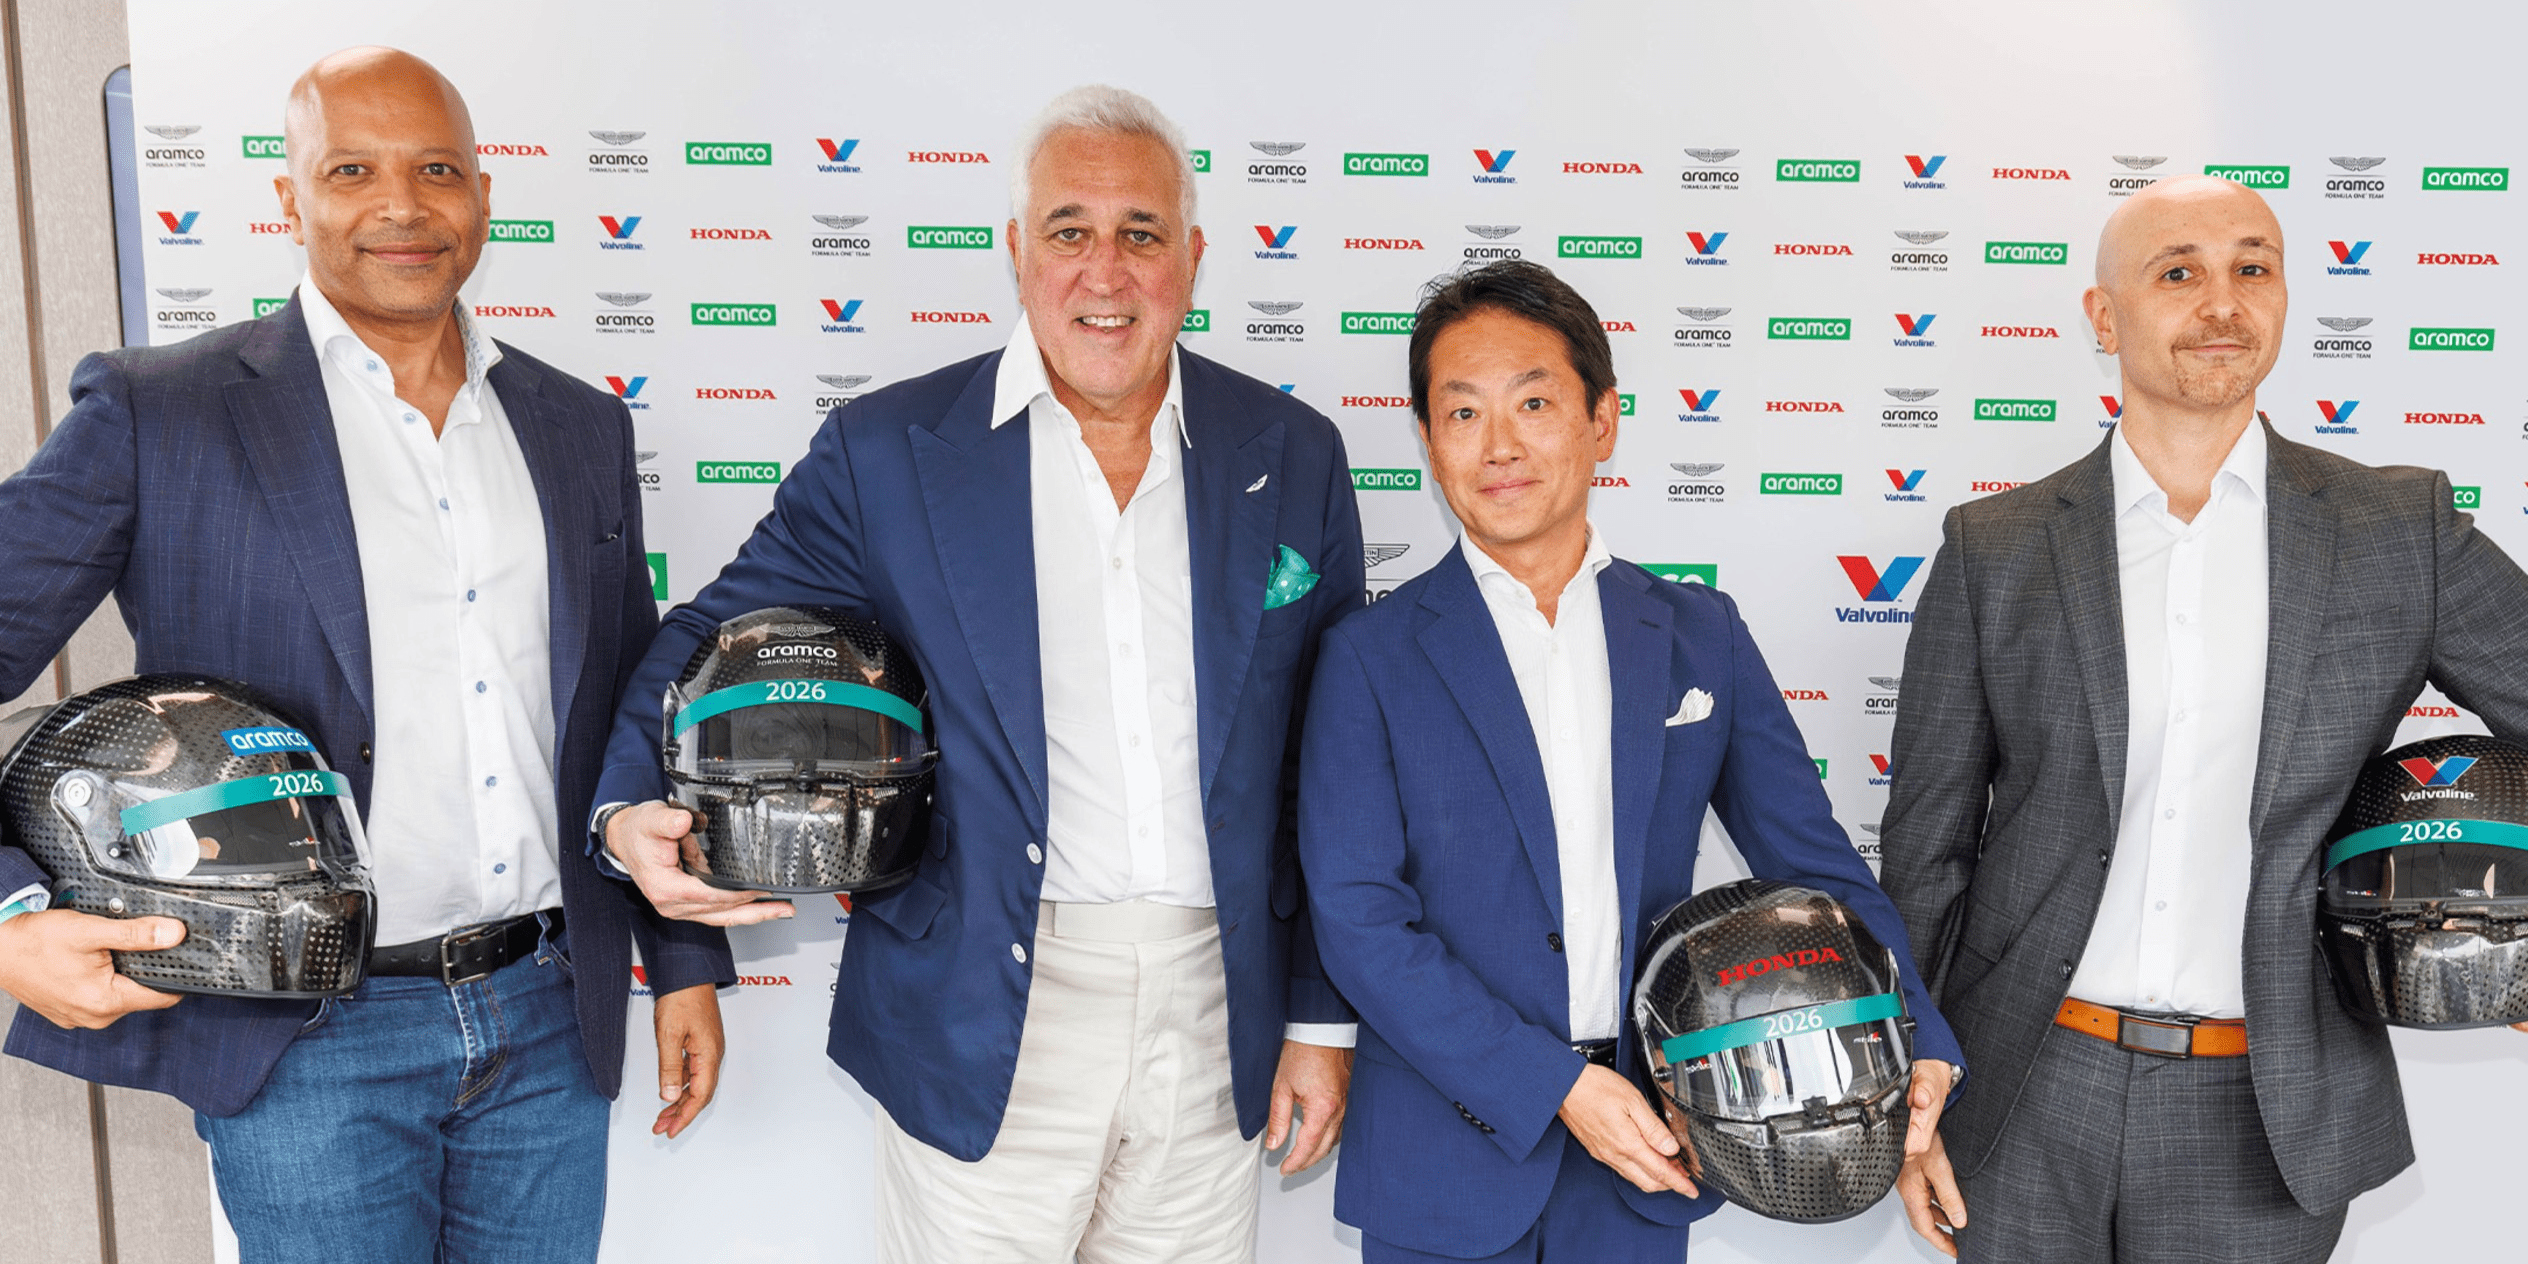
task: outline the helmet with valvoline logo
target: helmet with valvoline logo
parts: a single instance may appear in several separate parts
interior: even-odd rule
[[[317,997],[348,993],[360,983],[374,934],[374,898],[362,857],[362,833],[345,778],[329,769],[303,730],[244,685],[199,676],[162,674],[124,679],[0,721],[9,754],[0,769],[0,808],[9,844],[23,848],[52,881],[52,907],[111,917],[168,916],[186,924],[186,939],[168,949],[114,953],[115,969],[134,981],[161,991],[275,997]]]
[[[1892,1186],[1902,1159],[1910,1078],[1912,1020],[1905,1011],[1896,959],[1847,907],[1822,891],[1752,878],[1712,888],[1666,911],[1650,927],[1632,994],[1632,1015],[1651,1077],[1660,1089],[1690,1175],[1739,1205],[1773,1219],[1818,1224],[1852,1217],[1878,1202]]]
[[[2369,760],[2358,775],[2348,802],[2328,836],[2320,898],[2318,933],[2342,1000],[2355,1014],[2392,1026],[2445,1029],[2501,1025],[2528,1020],[2528,750],[2486,735],[2438,737],[2400,747]]]
[[[937,756],[926,712],[927,690],[915,658],[871,620],[825,607],[774,607],[730,619],[699,648],[664,698],[664,762],[675,800],[692,813],[692,846],[685,849],[685,870],[715,887],[789,894],[867,892],[898,885],[913,876],[926,834]]]

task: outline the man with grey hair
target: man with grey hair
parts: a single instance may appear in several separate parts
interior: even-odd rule
[[[1348,1085],[1351,1014],[1318,970],[1294,853],[1292,740],[1320,632],[1363,602],[1363,549],[1344,448],[1331,422],[1286,394],[1176,346],[1203,251],[1183,136],[1144,98],[1090,86],[1058,97],[1025,136],[1007,231],[1023,311],[1007,348],[868,394],[832,413],[740,554],[665,626],[626,690],[593,823],[609,851],[662,909],[701,920],[751,920],[787,910],[703,885],[676,867],[688,816],[663,802],[657,698],[694,649],[726,619],[770,605],[834,605],[871,615],[920,659],[941,756],[928,850],[911,881],[858,899],[830,1025],[829,1055],[879,1101],[879,1251],[889,1261],[1245,1261],[1253,1256],[1259,1148],[1290,1142],[1285,1174],[1317,1162],[1336,1141]]]

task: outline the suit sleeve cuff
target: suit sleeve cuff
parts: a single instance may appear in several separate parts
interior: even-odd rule
[[[22,912],[39,912],[49,908],[50,896],[47,885],[37,883],[25,887],[0,898],[0,911],[15,906]],[[1307,1041],[1311,1043],[1334,1043],[1330,1041]],[[1347,1045],[1351,1042],[1347,1035],[1343,1043]],[[1294,1034],[1290,1038],[1305,1039]],[[1298,1025],[1293,1025],[1293,1031],[1296,1032]]]
[[[603,838],[596,833],[596,821],[610,809],[629,806],[628,800],[598,804],[592,811],[588,826],[588,850],[599,872],[610,878],[630,882],[631,876],[612,856],[605,846]]]
[[[1353,1049],[1357,1041],[1357,1023],[1329,1023],[1293,1022],[1286,1024],[1285,1035],[1286,1041],[1325,1047]]]

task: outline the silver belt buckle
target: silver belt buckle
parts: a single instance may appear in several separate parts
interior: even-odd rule
[[[2192,1057],[2192,1034],[2198,1020],[2190,1016],[2172,1015],[2166,1018],[2146,1018],[2119,1010],[2117,1045],[2121,1048],[2162,1057],[2181,1059]]]
[[[486,969],[460,977],[454,973],[456,968],[451,958],[451,950],[465,947],[503,933],[507,923],[490,923],[455,930],[443,937],[439,944],[440,972],[444,986],[453,987],[487,978],[493,971]]]

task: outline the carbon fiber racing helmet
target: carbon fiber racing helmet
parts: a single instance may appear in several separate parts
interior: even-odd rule
[[[1783,883],[1749,879],[1709,889],[1663,913],[1650,928],[1632,997],[1632,1015],[1648,1067],[1682,1145],[1689,1174],[1739,1205],[1769,1218],[1806,1223],[1833,1222],[1859,1214],[1883,1198],[1899,1172],[1908,1117],[1912,1021],[1905,1011],[1896,960],[1849,909],[1824,892]]]
[[[2318,920],[2319,936],[2342,1000],[2354,1013],[2386,1025],[2434,1029],[2492,1026],[2528,1020],[2528,750],[2487,736],[2449,736],[2412,743],[2368,760],[2358,775],[2349,802],[2328,834]]]
[[[664,759],[675,800],[694,816],[684,863],[687,872],[716,887],[795,894],[875,891],[911,878],[925,837],[937,755],[924,711],[928,694],[916,660],[872,621],[825,607],[774,607],[730,619],[694,655],[664,698]]]
[[[329,769],[304,732],[243,685],[199,676],[159,674],[129,678],[1,720],[0,809],[10,844],[23,848],[54,883],[52,906],[108,917],[169,916],[186,924],[188,937],[171,949],[114,953],[115,969],[133,981],[161,991],[275,997],[344,995],[360,983],[374,934],[374,898],[361,854],[364,842],[346,779]]]

